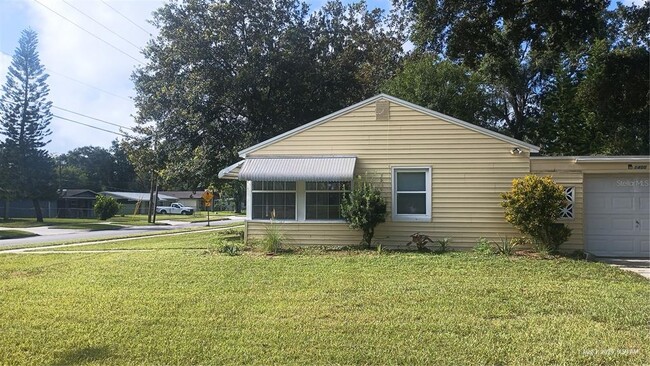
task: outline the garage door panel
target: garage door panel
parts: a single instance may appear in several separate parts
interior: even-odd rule
[[[634,201],[635,201],[634,197],[624,196],[612,196],[612,212],[629,212],[634,210]]]
[[[638,257],[648,256],[650,252],[650,192],[647,175],[586,175],[584,181],[585,233],[586,249],[596,255],[603,256]]]
[[[650,256],[650,238],[645,238],[647,239],[643,239],[639,240],[638,247],[639,252],[644,256]]]
[[[627,257],[634,256],[637,252],[637,240],[631,237],[622,237],[614,235],[600,235],[596,236],[586,236],[591,246],[590,252],[598,256],[618,256]]]

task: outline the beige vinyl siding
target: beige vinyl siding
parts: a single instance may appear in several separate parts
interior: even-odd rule
[[[349,229],[346,223],[320,223],[298,222],[287,222],[279,224],[282,229],[282,233],[285,238],[284,244],[290,246],[294,245],[305,246],[322,246],[326,245],[337,246],[342,246],[357,245],[361,242],[362,232]],[[256,240],[264,237],[266,229],[271,223],[260,221],[248,221],[246,225],[247,236],[247,240]]]
[[[390,120],[376,121],[374,104],[367,105],[248,154],[252,157],[260,156],[351,155],[357,156],[355,175],[366,175],[380,187],[388,204],[387,222],[378,226],[375,239],[388,246],[404,245],[415,232],[426,233],[434,238],[451,237],[455,247],[472,248],[481,236],[497,241],[500,236],[512,237],[519,234],[503,218],[500,193],[510,189],[512,179],[526,175],[530,168],[528,150],[517,156],[509,152],[515,145],[396,104],[390,103]],[[432,216],[430,222],[391,222],[392,167],[431,167]],[[306,222],[281,225],[283,229],[292,232],[295,244],[329,243],[328,237],[335,234],[338,241],[348,240],[346,224],[314,224]],[[249,223],[248,236],[255,239],[264,233],[259,224]],[[362,235],[358,233],[354,243],[358,243]]]

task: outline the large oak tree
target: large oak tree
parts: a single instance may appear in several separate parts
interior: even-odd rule
[[[169,179],[169,183],[187,188],[206,186],[216,179],[217,171],[237,160],[236,151],[332,112],[377,93],[380,85],[397,71],[402,56],[403,30],[399,17],[386,15],[379,9],[369,10],[364,3],[344,5],[339,1],[330,2],[314,13],[309,13],[307,4],[294,0],[264,0],[224,1],[189,0],[181,2],[170,2],[154,13],[153,24],[160,29],[159,36],[147,46],[145,53],[148,63],[133,74],[136,87],[137,119],[143,129],[156,132],[159,155],[165,162],[163,172]]]

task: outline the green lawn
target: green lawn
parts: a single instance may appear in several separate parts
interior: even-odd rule
[[[38,236],[39,235],[30,232],[18,230],[0,230],[0,240],[7,239],[12,239],[23,238],[27,237]]]
[[[213,248],[218,238],[223,238],[228,241],[239,241],[239,235],[223,235],[218,231],[193,233],[161,238],[157,237],[148,237],[126,241],[110,242],[95,244],[79,246],[62,247],[53,249],[59,251],[101,250],[126,250],[149,249],[200,249],[207,250]]]
[[[203,243],[215,240],[213,232],[122,244],[121,248],[150,248],[156,251],[31,255],[0,255],[0,360],[7,364],[82,364],[136,365],[184,364],[522,364],[644,364],[649,360],[650,281],[606,265],[564,259],[550,260],[477,256],[471,253],[427,254],[356,252],[267,255],[248,252],[238,257],[204,254]],[[166,250],[162,247],[197,249]]]

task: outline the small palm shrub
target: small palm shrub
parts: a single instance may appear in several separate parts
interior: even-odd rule
[[[439,251],[443,253],[448,251],[449,249],[448,247],[451,241],[451,238],[447,237],[444,238],[436,240],[436,244],[437,244],[440,246]]]
[[[500,240],[494,242],[494,248],[497,254],[505,255],[510,256],[514,255],[516,249],[519,245],[521,241],[521,238],[516,238],[510,239],[506,236],[507,237],[500,237]]]
[[[105,196],[101,195],[97,195],[95,203],[93,208],[95,213],[95,216],[101,220],[106,220],[114,216],[119,212],[120,208],[120,204],[112,197]]]

